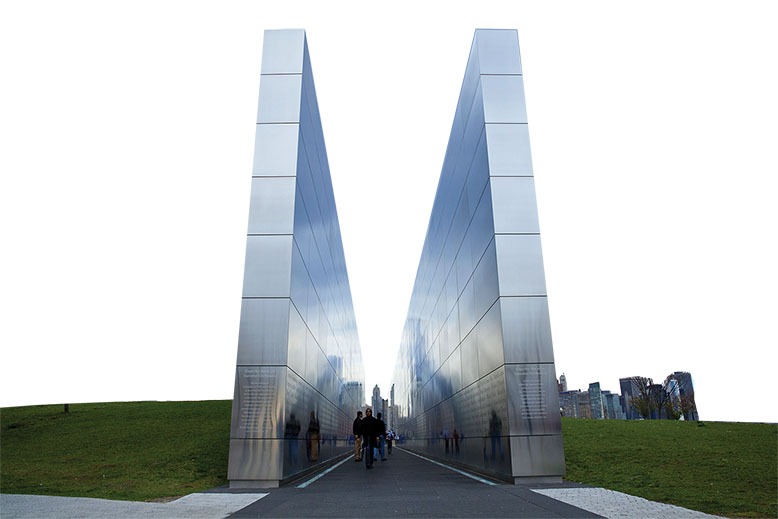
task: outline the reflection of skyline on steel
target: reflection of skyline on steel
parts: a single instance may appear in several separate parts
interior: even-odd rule
[[[407,437],[407,446],[512,481],[558,481],[564,472],[560,418],[517,34],[514,30],[478,30],[475,34],[416,279],[394,374],[396,432]],[[304,30],[265,32],[232,419],[228,476],[232,487],[270,487],[351,450],[346,441],[356,409],[364,402],[364,372],[334,198]]]
[[[304,30],[265,31],[246,252],[242,305],[231,426],[228,477],[232,487],[254,488],[275,486],[309,468],[349,451],[348,439],[355,411],[363,402],[364,372],[340,230]]]
[[[394,374],[397,410],[397,432],[408,437],[407,446],[433,456],[444,458],[511,481],[558,481],[565,472],[559,407],[530,151],[518,39],[516,30],[477,30],[473,41],[408,312]]]

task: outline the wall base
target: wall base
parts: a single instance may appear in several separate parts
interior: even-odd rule
[[[281,485],[279,480],[230,480],[229,484],[229,488],[234,489],[256,489],[277,488]]]
[[[527,477],[514,477],[514,485],[526,485],[549,484],[561,484],[563,480],[561,476],[531,476]]]

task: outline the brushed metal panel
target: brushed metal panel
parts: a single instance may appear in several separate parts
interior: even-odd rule
[[[478,50],[478,58],[479,70],[481,74],[522,74],[521,63],[519,52],[518,32],[513,29],[480,29],[476,31],[474,45]]]
[[[315,392],[311,386],[300,376],[291,370],[287,370],[285,401],[285,407],[284,416],[287,423],[290,420],[292,415],[296,415],[294,419],[302,422],[307,419],[311,410],[315,408]],[[301,431],[297,437],[304,437],[304,430],[301,424]],[[290,435],[285,429],[285,437],[290,437]],[[307,421],[304,425],[307,427]]]
[[[440,365],[440,351],[439,346],[436,341],[432,341],[431,347],[428,351],[428,356],[427,358],[430,371],[429,372],[430,377],[439,369]]]
[[[279,365],[287,363],[287,345],[289,341],[289,298],[272,299],[246,299],[242,300],[238,348],[237,365],[246,365],[273,364]]]
[[[311,420],[311,414],[318,416],[321,424],[321,417],[318,394],[314,388],[294,373],[290,371],[287,376],[284,440],[284,477],[288,477],[324,459],[320,452],[317,460],[312,458],[311,446],[311,439],[308,432]],[[320,426],[320,440],[324,433],[324,428]]]
[[[480,100],[482,87],[479,85],[476,91],[476,100],[473,104],[468,117],[465,123],[463,138],[457,152],[461,166],[467,171],[470,162],[475,153],[476,148],[483,137],[485,121],[484,120],[484,105]]]
[[[450,272],[444,287],[444,295],[446,302],[446,307],[450,316],[453,313],[456,318],[456,323],[451,323],[452,326],[456,324],[456,332],[454,335],[459,341],[458,322],[458,315],[456,311],[456,303],[458,298],[457,275],[456,267],[455,264]]]
[[[476,267],[473,277],[473,283],[475,290],[475,299],[474,312],[477,319],[480,319],[495,302],[499,296],[499,283],[497,271],[497,264],[496,251],[493,241],[487,248]]]
[[[299,125],[292,122],[292,124],[256,124],[255,149],[252,176],[292,176],[296,174],[298,159]]]
[[[479,437],[483,436],[483,423],[480,415],[482,407],[481,398],[476,386],[472,385],[465,388],[454,396],[453,400],[456,417],[455,425],[463,438],[475,437]]]
[[[561,422],[555,373],[553,364],[509,364],[505,366],[508,396],[508,411],[510,423],[510,435],[532,435],[561,434]]]
[[[462,382],[464,388],[477,381],[479,377],[478,352],[477,335],[473,333],[464,338],[460,345],[460,353],[462,369]]]
[[[305,373],[306,351],[307,329],[304,322],[297,309],[293,306],[290,311],[289,324],[289,336],[287,349],[288,353],[287,364],[289,368],[295,371],[298,375],[303,376]]]
[[[282,420],[286,368],[279,366],[238,366],[236,370],[235,389],[232,408],[231,433],[231,438],[235,439],[264,438],[281,438],[283,433]]]
[[[548,308],[548,302],[546,297],[501,297],[500,302],[506,363],[554,363],[551,331]]]
[[[477,382],[480,393],[482,406],[480,414],[484,431],[482,435],[485,439],[485,449],[486,468],[498,472],[505,472],[509,467],[510,458],[509,454],[508,433],[507,398],[505,383],[505,372],[504,368],[499,368]]]
[[[282,479],[282,462],[283,440],[275,439],[234,439],[230,440],[228,464],[228,479],[242,481],[267,481],[266,487],[277,486],[277,481]],[[275,484],[269,483],[275,480]]]
[[[451,363],[446,359],[441,359],[442,364],[438,374],[438,382],[439,398],[444,401],[439,405],[443,406],[446,405],[445,400],[451,397],[453,394],[451,379]]]
[[[469,170],[465,188],[465,194],[468,198],[468,202],[472,208],[477,207],[483,196],[489,177],[488,156],[486,143],[483,132],[471,160],[473,161],[469,161]]]
[[[495,239],[496,245],[500,291],[500,296],[534,296],[546,294],[545,277],[542,258],[540,239],[539,235],[497,235]]]
[[[322,312],[315,289],[312,283],[312,288],[308,293],[308,299],[307,304],[308,310],[306,318],[306,324],[314,339],[318,339],[316,335],[319,329],[320,321],[322,320],[320,317]],[[317,346],[318,349],[321,346]]]
[[[308,273],[298,246],[300,242],[295,242],[296,247],[293,247],[291,270],[290,295],[292,303],[304,321],[308,318],[308,307],[307,303],[310,291],[313,290]],[[295,238],[299,237],[295,234]]]
[[[463,386],[462,381],[462,369],[461,356],[458,346],[448,358],[450,382],[452,394],[455,394],[461,390]]]
[[[503,434],[508,435],[507,395],[505,366],[503,365],[479,379],[477,383],[481,396],[483,408],[483,416],[484,423],[488,425],[490,417],[487,413],[487,408],[491,414],[491,409],[495,409],[503,425]]]
[[[475,47],[472,48],[471,57],[467,65],[454,118],[454,123],[452,126],[451,137],[447,151],[456,150],[459,146],[463,137],[466,124],[470,117],[470,113],[473,107],[482,104],[481,93],[479,89],[480,85],[480,78],[478,61]]]
[[[301,256],[303,255],[303,251],[307,251],[310,247],[310,243],[314,240],[307,211],[303,198],[302,191],[299,187],[299,181],[298,186],[295,191],[294,218],[294,225],[293,230],[294,236],[294,240]]]
[[[485,124],[485,133],[488,152],[490,175],[495,176],[533,176],[529,136],[528,124]]]
[[[527,123],[527,117],[525,105],[523,80],[522,76],[481,76],[481,82],[483,97],[485,123]]]
[[[463,254],[461,249],[466,232],[472,218],[475,207],[471,207],[469,203],[468,197],[462,195],[457,206],[448,235],[448,239],[453,250],[453,264],[457,270],[456,264],[459,262]],[[468,273],[472,271],[472,264],[466,266]],[[470,264],[472,261],[469,255],[465,257]]]
[[[252,178],[251,197],[248,230],[248,234],[292,234],[294,222],[295,177],[286,177],[270,178],[264,177],[262,178]]]
[[[494,225],[490,190],[485,189],[476,209],[465,239],[470,240],[473,265],[477,264],[494,236]]]
[[[473,237],[471,233],[466,233],[464,237],[455,261],[454,269],[456,274],[456,278],[457,294],[460,294],[472,276],[473,271],[476,264],[473,259],[472,246]]]
[[[473,280],[471,278],[460,295],[460,296],[457,306],[459,315],[460,331],[462,338],[471,332],[477,321],[477,316],[475,314],[475,290]]]
[[[494,227],[495,233],[539,233],[538,214],[535,192],[534,177],[493,177],[490,182],[492,202],[494,217]]]
[[[262,75],[260,82],[260,91],[257,123],[292,123],[300,121],[302,76],[298,74],[292,75]]]
[[[459,344],[460,340],[459,333],[459,325],[458,312],[455,311],[450,313],[441,330],[441,334],[439,336],[440,349],[442,358],[445,359],[449,357]]]
[[[499,310],[499,305],[494,305],[483,317],[476,326],[474,331],[477,335],[477,344],[479,373],[480,377],[486,375],[504,363],[503,343],[501,329],[501,314]]]
[[[285,30],[265,30],[264,35],[261,68],[261,74],[303,74],[303,59],[305,39],[305,32],[301,29],[287,29]]]
[[[290,293],[291,261],[292,257],[292,236],[286,235],[278,236],[248,236],[247,240],[243,292],[243,297],[288,297]]]
[[[512,460],[512,475],[517,478],[525,478],[547,476],[563,476],[565,472],[565,464],[562,439],[562,435],[551,435],[547,436],[515,436],[510,438],[510,448]]]

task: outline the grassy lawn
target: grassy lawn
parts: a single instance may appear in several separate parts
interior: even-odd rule
[[[132,500],[149,500],[183,495],[226,484],[231,401],[207,401],[199,402],[144,402],[71,405],[67,415],[61,405],[0,409],[0,492],[91,497]],[[568,480],[607,488],[654,500],[727,517],[778,517],[778,424],[650,421],[614,421],[562,419]]]
[[[231,401],[205,401],[201,402],[139,402],[71,405],[69,414],[63,413],[63,405],[8,408],[0,409],[0,490],[5,493],[16,493],[90,497],[130,500],[145,500],[182,495],[226,484]]]
[[[778,517],[778,424],[659,421],[618,421],[563,419],[563,435],[567,468],[566,479],[619,491],[657,501],[728,517]]]

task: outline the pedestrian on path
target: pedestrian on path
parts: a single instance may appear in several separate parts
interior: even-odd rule
[[[392,454],[392,450],[393,442],[395,438],[395,434],[393,430],[389,430],[387,433],[386,437],[386,441],[388,453],[390,455]]]
[[[364,446],[366,450],[365,459],[366,469],[372,469],[374,458],[374,450],[376,447],[377,442],[376,442],[379,431],[379,424],[377,419],[373,417],[371,408],[367,408],[365,411],[365,416],[361,422]]]
[[[362,459],[362,416],[362,411],[358,411],[356,418],[353,423],[352,432],[354,436],[355,442],[355,447],[354,451],[355,457],[355,462],[360,462]]]

